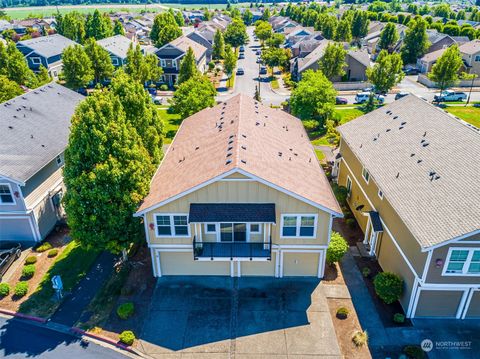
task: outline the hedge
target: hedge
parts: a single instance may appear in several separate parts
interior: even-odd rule
[[[401,296],[403,292],[403,280],[397,275],[393,273],[389,272],[383,272],[376,275],[374,279],[374,286],[376,294],[387,304],[391,304],[398,300]]]

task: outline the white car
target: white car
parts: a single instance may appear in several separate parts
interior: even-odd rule
[[[463,101],[467,99],[467,95],[463,92],[457,92],[449,90],[445,91],[444,91],[439,95],[435,95],[434,97],[434,101],[437,102],[444,102],[459,101]]]
[[[367,102],[371,94],[371,92],[359,92],[361,93],[357,93],[355,97],[355,102],[361,104]],[[385,97],[381,95],[374,95],[375,99],[381,104],[383,104],[385,99]]]
[[[158,96],[152,96],[152,100],[154,104],[159,105],[160,105],[164,102],[163,101],[162,97]]]

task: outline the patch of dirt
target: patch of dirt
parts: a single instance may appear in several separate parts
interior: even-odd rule
[[[57,226],[48,236],[43,243],[47,242],[51,244],[53,248],[57,248],[58,252],[57,256],[49,258],[48,255],[48,250],[44,252],[39,253],[34,250],[28,256],[36,256],[38,261],[34,264],[36,269],[33,277],[29,279],[22,278],[22,270],[24,266],[24,263],[20,263],[15,269],[7,283],[10,284],[10,293],[7,297],[0,298],[0,307],[12,311],[17,311],[22,303],[26,301],[29,297],[36,289],[42,280],[44,276],[56,259],[63,251],[65,247],[71,239],[68,235],[69,231],[66,226]],[[14,288],[17,283],[23,280],[27,280],[29,289],[27,295],[21,298],[17,298],[14,294]]]
[[[340,233],[347,241],[350,246],[356,246],[357,242],[363,241],[364,235],[359,226],[357,225],[353,228],[347,225],[343,219],[334,219],[332,227],[333,231]]]
[[[371,358],[371,355],[368,346],[356,347],[352,341],[352,337],[355,331],[362,329],[359,322],[356,312],[351,301],[347,299],[327,299],[330,313],[332,318],[338,343],[343,356],[343,357],[347,358],[364,359]],[[339,307],[344,307],[348,309],[349,313],[347,319],[338,319],[336,316],[336,312]]]
[[[341,285],[342,283],[344,286],[345,282],[343,276],[338,263],[333,264],[335,265],[326,265],[324,278],[322,279],[322,283],[325,284]]]

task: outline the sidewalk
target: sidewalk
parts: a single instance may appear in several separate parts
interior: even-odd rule
[[[72,327],[80,318],[83,312],[107,278],[111,275],[115,261],[114,255],[108,252],[102,252],[99,256],[87,275],[83,278],[77,286],[73,289],[72,293],[69,293],[63,302],[50,319],[54,322]]]
[[[281,74],[277,77],[276,78],[278,82],[279,86],[279,88],[277,89],[275,89],[271,86],[271,82],[269,83],[271,91],[279,95],[284,96],[290,96],[291,92],[289,89],[287,89],[283,81]]]

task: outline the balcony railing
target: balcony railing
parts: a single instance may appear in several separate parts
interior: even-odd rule
[[[212,260],[215,258],[227,258],[231,259],[236,258],[250,258],[251,261],[254,258],[264,258],[268,260],[271,260],[272,239],[270,235],[268,242],[210,242],[198,241],[194,235],[193,242],[193,254],[194,260],[198,260],[200,258],[209,258]]]

